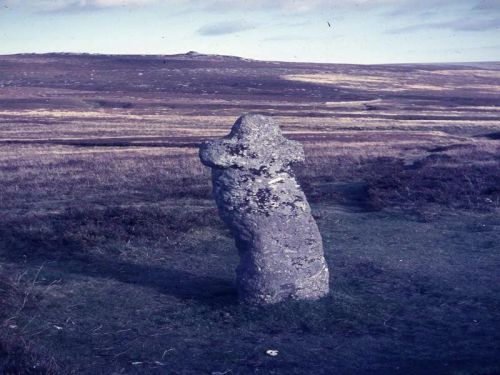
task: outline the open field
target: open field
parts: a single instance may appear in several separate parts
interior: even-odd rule
[[[500,63],[359,66],[265,62],[190,53],[172,56],[26,55],[0,56],[0,370],[12,374],[500,374]],[[210,174],[198,161],[197,146],[201,140],[226,134],[239,114],[251,111],[274,115],[288,137],[304,143],[307,162],[295,169],[320,227],[331,272],[331,296],[316,303],[290,303],[261,308],[238,305],[232,276],[238,259],[231,236],[218,217],[211,195]],[[280,350],[277,357],[266,356],[267,348]]]

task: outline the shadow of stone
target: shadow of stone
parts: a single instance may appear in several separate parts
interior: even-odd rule
[[[237,302],[237,292],[232,280],[225,278],[203,275],[204,270],[199,270],[199,275],[180,269],[167,269],[155,266],[114,260],[85,253],[85,245],[69,238],[43,238],[39,232],[30,232],[8,227],[0,227],[0,258],[16,263],[24,263],[28,266],[44,264],[44,273],[55,273],[63,275],[74,274],[97,278],[112,279],[124,283],[142,286],[155,289],[161,293],[171,295],[177,298],[188,300],[190,299],[211,305],[219,303],[230,304]]]
[[[232,280],[206,275],[199,275],[180,269],[170,269],[154,266],[99,259],[59,261],[50,265],[61,271],[73,274],[78,274],[89,277],[112,279],[124,283],[146,287],[154,289],[161,293],[170,295],[183,300],[194,300],[211,305],[221,303],[228,304],[237,303],[237,292]]]

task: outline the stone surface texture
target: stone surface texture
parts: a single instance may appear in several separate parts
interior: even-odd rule
[[[327,294],[329,289],[329,272],[323,254],[322,239],[306,198],[294,176],[290,164],[304,161],[304,152],[300,143],[286,139],[281,133],[279,126],[269,117],[257,114],[247,114],[240,117],[233,126],[230,134],[220,139],[203,143],[200,148],[200,158],[203,164],[212,168],[212,173],[214,196],[222,219],[231,228],[241,259],[236,271],[236,278],[240,299],[245,302],[260,304],[274,303],[290,299],[317,299]]]

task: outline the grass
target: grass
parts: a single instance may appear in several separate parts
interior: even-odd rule
[[[495,372],[497,347],[488,345],[496,335],[494,312],[498,303],[490,287],[496,244],[494,207],[454,215],[447,201],[434,200],[434,206],[400,196],[385,198],[383,212],[373,199],[372,187],[394,194],[395,186],[370,184],[370,178],[384,172],[383,182],[407,172],[419,176],[436,163],[427,163],[406,170],[395,157],[368,163],[361,158],[348,164],[342,157],[330,159],[335,176],[311,172],[331,170],[314,165],[299,173],[320,226],[333,275],[331,296],[317,303],[290,303],[260,309],[238,305],[232,281],[237,255],[230,235],[219,219],[209,195],[209,175],[173,178],[162,170],[171,158],[155,155],[147,156],[129,152],[110,155],[106,153],[48,154],[47,158],[29,159],[22,166],[3,170],[17,184],[4,185],[5,207],[0,230],[1,259],[15,272],[27,272],[10,292],[22,297],[24,289],[37,296],[33,307],[21,310],[12,321],[20,341],[6,341],[7,368],[23,369],[38,363],[50,373],[114,371],[129,373],[187,373],[231,372],[236,373],[304,373],[305,369],[323,373],[340,370],[345,373],[410,371],[430,373],[454,372],[466,368],[469,374]],[[270,348],[280,351],[276,359],[265,354]],[[404,204],[409,214],[390,211]],[[38,169],[38,181],[34,183],[29,170]],[[194,164],[192,156],[186,155],[182,165]],[[355,361],[363,352],[371,353],[363,362]],[[428,213],[438,205],[440,216]],[[400,258],[409,263],[408,268],[401,268]],[[468,202],[457,196],[451,203]],[[439,199],[439,188],[429,190]],[[413,182],[419,189],[422,179]]]
[[[210,196],[210,176],[198,166],[195,152],[188,149],[172,156],[170,151],[72,148],[28,146],[20,154],[4,152],[2,196],[3,215],[0,227],[0,246],[4,267],[1,274],[16,273],[26,276],[3,285],[3,298],[11,314],[4,323],[8,336],[2,336],[4,371],[25,373],[35,365],[37,373],[91,373],[112,371],[130,373],[209,373],[230,371],[239,374],[260,372],[300,374],[312,369],[317,373],[409,372],[420,373],[491,373],[498,370],[495,341],[498,323],[493,313],[498,305],[490,286],[494,272],[496,242],[497,172],[488,147],[439,149],[409,163],[397,157],[397,149],[378,148],[370,154],[350,155],[309,149],[308,164],[297,171],[320,225],[332,274],[332,295],[318,303],[290,303],[264,308],[239,306],[232,281],[237,255],[230,235],[219,219]],[[276,358],[265,354],[270,348],[280,351]],[[400,258],[410,262],[410,267],[401,269]],[[30,295],[30,306],[23,306],[24,295]],[[470,210],[454,216],[456,208]]]
[[[324,238],[328,261],[333,265],[332,294],[318,303],[298,302],[260,308],[238,305],[232,282],[232,273],[238,259],[231,238],[213,211],[198,208],[201,215],[191,216],[196,207],[181,212],[174,207],[159,211],[153,206],[97,210],[88,206],[72,212],[42,216],[39,222],[13,222],[2,235],[3,256],[13,268],[29,269],[26,287],[36,286],[32,292],[38,296],[36,313],[27,310],[9,322],[18,325],[21,337],[30,337],[34,345],[57,355],[57,363],[63,374],[72,369],[82,373],[118,371],[129,373],[160,373],[165,370],[175,373],[207,373],[230,370],[235,373],[270,372],[299,374],[311,369],[319,373],[338,371],[345,373],[406,371],[436,373],[466,369],[471,373],[488,373],[487,369],[495,369],[496,338],[495,307],[498,303],[488,270],[493,271],[496,215],[449,216],[433,223],[412,222],[398,214],[378,212],[341,212],[333,205],[314,206]],[[279,349],[278,359],[265,355],[267,349]],[[49,223],[42,235],[38,230],[43,223]],[[482,256],[470,258],[471,251]],[[364,361],[354,360],[363,355]]]
[[[2,330],[0,333],[0,367],[4,374],[56,374],[60,373],[56,360],[50,354],[41,352],[38,348],[34,348],[30,338],[18,334],[19,327],[17,323],[19,317],[24,314],[29,314],[38,302],[39,294],[35,292],[35,285],[43,267],[40,267],[32,280],[28,281],[28,271],[26,270],[19,274],[12,276],[11,269],[6,269],[2,267],[0,277],[0,326]],[[11,276],[7,276],[10,272]]]
[[[498,107],[496,96],[496,68],[476,69],[469,83],[461,84],[470,68],[444,67],[366,67],[247,64],[230,70],[218,65],[205,69],[205,64],[156,68],[153,61],[140,65],[150,80],[148,90],[129,81],[126,88],[119,86],[131,68],[126,60],[104,62],[121,66],[116,76],[104,72],[98,58],[88,62],[96,72],[94,83],[81,79],[76,57],[65,61],[65,87],[40,59],[31,61],[40,81],[35,88],[10,65],[8,85],[0,94],[5,106],[0,116],[0,370],[8,374],[305,374],[399,374],[492,374],[500,372],[500,332],[498,272],[499,210]],[[295,170],[306,193],[323,236],[325,253],[331,272],[331,295],[317,302],[292,302],[264,307],[239,305],[233,282],[238,257],[232,237],[219,218],[211,196],[210,173],[198,160],[196,144],[202,139],[225,135],[237,114],[254,110],[269,112],[281,122],[286,135],[305,144],[306,163]],[[319,74],[342,78],[342,84],[283,81],[279,76]],[[433,86],[447,81],[447,97],[440,96],[439,90],[425,90],[427,76],[439,76]],[[376,77],[399,87],[402,76],[411,76],[403,91],[394,96]],[[372,77],[367,88],[358,77]],[[175,89],[188,78],[191,85]],[[278,356],[267,355],[267,350],[278,350]]]

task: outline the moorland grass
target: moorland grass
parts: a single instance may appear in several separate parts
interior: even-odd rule
[[[498,63],[471,66],[357,66],[194,60],[179,57],[41,56],[1,56],[0,133],[0,371],[10,374],[142,374],[376,374],[492,374],[500,372],[498,275],[499,209],[498,108]],[[219,219],[211,196],[210,173],[198,161],[196,143],[226,134],[237,116],[250,110],[274,115],[288,137],[304,143],[307,162],[295,169],[320,227],[331,272],[332,294],[317,302],[291,302],[273,306],[257,307],[238,305],[233,280],[238,257],[231,235]],[[279,351],[276,357],[265,354],[271,348]],[[282,79],[300,74],[301,81]]]

